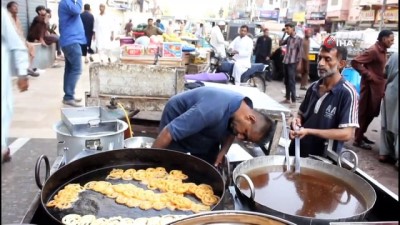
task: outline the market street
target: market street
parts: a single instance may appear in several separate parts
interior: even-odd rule
[[[2,223],[16,223],[21,221],[35,195],[39,190],[35,183],[34,174],[34,168],[37,158],[42,154],[49,156],[51,166],[57,155],[57,145],[56,134],[53,130],[52,126],[61,119],[60,114],[60,108],[63,107],[61,101],[63,94],[62,88],[63,82],[63,66],[57,68],[48,68],[39,78],[30,78],[30,86],[27,92],[19,93],[15,85],[14,87],[15,111],[11,128],[10,135],[11,150],[12,158],[11,162],[2,164]],[[379,163],[377,159],[378,153],[379,140],[380,118],[376,118],[369,128],[367,136],[377,142],[372,151],[368,151],[357,149],[351,145],[352,141],[346,142],[345,148],[354,150],[358,154],[359,160],[359,167],[369,175],[385,186],[394,193],[398,193],[398,170],[392,165]],[[84,98],[84,92],[89,90],[89,64],[84,64],[84,70],[78,85],[76,93],[78,97]],[[281,90],[284,89],[283,83],[276,81],[268,82],[267,90],[267,94],[277,101],[281,101],[283,97]],[[304,96],[305,91],[300,91],[300,97]],[[62,61],[59,65],[63,65]]]

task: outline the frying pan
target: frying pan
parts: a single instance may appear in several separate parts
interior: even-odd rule
[[[165,209],[158,211],[153,209],[147,210],[143,210],[139,208],[130,208],[126,206],[115,203],[115,199],[110,199],[99,193],[88,190],[80,193],[79,200],[74,203],[71,209],[61,210],[46,207],[46,203],[53,199],[53,196],[66,185],[72,183],[79,183],[81,186],[90,181],[95,181],[104,180],[109,172],[114,168],[126,169],[130,168],[141,169],[152,167],[165,167],[167,171],[174,170],[181,170],[190,177],[184,182],[193,182],[197,184],[203,183],[209,185],[213,188],[215,195],[220,197],[219,202],[211,208],[213,209],[223,209],[222,201],[225,191],[225,182],[217,169],[205,161],[194,156],[176,151],[150,148],[137,148],[133,149],[126,149],[107,151],[87,156],[76,160],[60,168],[49,177],[48,176],[49,165],[47,157],[43,155],[38,158],[36,165],[35,176],[37,185],[41,190],[41,205],[48,216],[57,224],[62,224],[61,220],[66,214],[75,213],[82,215],[92,214],[98,218],[102,217],[107,218],[115,216],[119,216],[133,218],[159,216],[169,214],[182,214],[191,215],[192,211],[182,211],[178,210],[172,211]],[[44,160],[46,164],[46,179],[44,183],[39,179],[40,167],[40,163]],[[112,183],[133,183],[138,186],[144,188],[146,187],[134,181],[112,180],[106,180]]]

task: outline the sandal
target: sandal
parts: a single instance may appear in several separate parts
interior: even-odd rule
[[[359,142],[353,142],[353,146],[361,148],[367,150],[372,150],[372,147],[368,144],[363,141]]]
[[[11,161],[10,149],[8,148],[7,152],[5,152],[3,156],[3,159],[2,163],[3,163]]]

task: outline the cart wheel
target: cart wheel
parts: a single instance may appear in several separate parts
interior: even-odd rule
[[[257,74],[255,75],[251,78],[250,78],[249,82],[251,87],[255,87],[260,91],[263,93],[265,93],[266,89],[265,80],[262,76],[263,75]]]
[[[49,161],[46,155],[41,155],[38,159],[35,166],[35,179],[36,183],[40,190],[41,189],[42,189],[49,176],[50,172],[50,166]],[[40,177],[40,169],[41,163],[44,158],[46,168],[45,166],[46,171],[45,180],[44,182],[41,182]]]

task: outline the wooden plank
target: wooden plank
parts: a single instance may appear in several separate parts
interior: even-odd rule
[[[138,64],[153,65],[155,61],[155,57],[153,56],[134,56],[136,57],[121,56],[120,59],[122,63],[131,64]],[[182,60],[183,59],[167,58],[160,57],[158,60],[157,65],[162,65],[179,67],[183,67],[185,65],[184,64]]]

